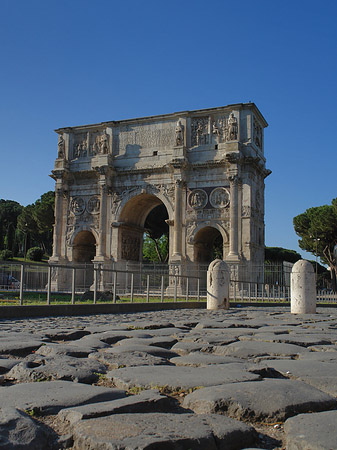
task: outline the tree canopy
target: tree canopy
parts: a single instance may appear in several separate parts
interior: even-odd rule
[[[46,254],[51,254],[54,218],[54,191],[49,191],[41,196],[36,202],[25,207],[14,201],[0,199],[0,249],[7,249],[12,251],[15,256],[21,253],[33,246],[39,246]]]
[[[300,237],[299,242],[300,248],[313,254],[319,258],[322,262],[330,267],[331,275],[333,282],[333,288],[336,289],[336,274],[337,270],[336,261],[336,257],[334,254],[334,249],[337,243],[337,199],[333,199],[331,205],[326,205],[309,208],[303,213],[293,218],[294,227],[296,234]]]
[[[22,211],[23,207],[18,203],[16,201],[0,199],[0,250],[4,249],[13,251],[14,253],[16,250],[16,233],[17,223],[18,217]]]
[[[301,255],[295,251],[279,247],[265,247],[265,260],[271,262],[276,262],[285,261],[289,262],[294,263],[301,259]]]

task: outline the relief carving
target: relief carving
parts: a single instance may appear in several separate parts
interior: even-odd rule
[[[96,214],[100,212],[100,200],[98,196],[92,196],[88,201],[87,208],[88,212],[92,214]]]
[[[223,141],[223,137],[225,133],[225,119],[222,117],[221,117],[214,120],[212,126],[212,134],[217,137],[217,142],[219,143]]]
[[[117,211],[121,203],[123,197],[122,195],[117,193],[118,192],[113,192],[111,197],[112,199],[112,207],[111,205],[112,214],[116,214]]]
[[[73,147],[73,158],[75,158],[86,157],[88,152],[87,145],[87,135],[83,134],[79,134],[81,135],[74,136],[75,140]]]
[[[196,221],[192,221],[188,223],[186,229],[187,238],[187,242],[190,244],[193,244],[193,234],[196,227]]]
[[[208,129],[208,124],[209,120],[208,117],[200,117],[202,118],[197,118],[192,120],[191,129],[191,136],[192,146],[203,145],[208,144],[209,140]]]
[[[242,217],[251,217],[252,213],[252,208],[249,206],[243,206],[242,209]]]
[[[189,205],[194,209],[201,209],[205,207],[208,201],[208,197],[206,192],[202,189],[195,189],[189,194],[188,201]]]
[[[129,234],[123,233],[122,240],[122,244],[121,255],[122,259],[127,260],[134,261],[138,261],[139,257],[140,239],[138,236],[131,235]]]
[[[221,187],[219,187],[214,189],[211,193],[209,197],[210,203],[214,208],[224,208],[228,206],[230,197],[229,198],[229,193],[226,188]]]
[[[70,210],[76,215],[82,215],[85,210],[85,203],[82,197],[74,197],[71,201],[70,206]]]

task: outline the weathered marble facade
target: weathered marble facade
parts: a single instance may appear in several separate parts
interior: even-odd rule
[[[223,260],[231,262],[244,262],[250,264],[261,264],[264,258],[264,179],[270,173],[265,166],[263,130],[268,125],[254,103],[247,103],[194,111],[187,111],[164,115],[59,129],[58,154],[52,176],[56,182],[56,193],[54,243],[52,262],[62,263],[95,261],[109,265],[113,261],[141,261],[145,219],[152,209],[163,204],[167,211],[169,230],[169,261],[181,265],[195,262],[210,263],[210,249],[215,238],[221,236],[223,244]]]

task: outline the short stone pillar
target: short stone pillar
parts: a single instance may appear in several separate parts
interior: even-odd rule
[[[210,263],[207,273],[207,309],[213,310],[222,309],[229,309],[229,292],[230,274],[228,266],[225,262],[219,259],[216,259]]]
[[[314,270],[312,265],[309,261],[303,260],[299,260],[293,266],[291,274],[291,313],[296,314],[316,314],[316,283]]]

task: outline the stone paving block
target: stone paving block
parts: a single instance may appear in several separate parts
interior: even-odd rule
[[[150,448],[156,449],[189,450],[215,450],[219,449],[238,450],[244,446],[252,444],[256,438],[256,433],[254,429],[245,424],[218,415],[199,416],[191,414],[171,414],[149,413],[147,414],[120,414],[101,418],[85,420],[74,425],[74,450],[94,450],[98,448],[113,449],[136,449],[140,450]]]
[[[195,367],[206,366],[216,364],[238,363],[238,358],[223,356],[215,355],[210,353],[200,352],[196,352],[192,352],[187,355],[183,356],[175,357],[170,359],[170,362],[178,366],[191,366]]]
[[[5,358],[1,357],[0,358],[0,375],[3,374],[4,374],[14,367],[14,366],[22,361],[22,359]]]
[[[65,381],[48,381],[39,383],[25,383],[4,387],[0,387],[0,408],[9,407],[15,407],[22,410],[32,410],[37,411],[43,414],[56,414],[59,410],[67,407],[112,400],[125,397],[126,395],[124,390],[107,388],[97,386],[93,386]]]
[[[95,403],[64,409],[61,410],[58,414],[60,420],[68,422],[72,424],[80,420],[106,416],[114,414],[131,413],[165,412],[173,412],[173,410],[177,409],[177,401],[170,397],[161,394],[156,390],[145,390],[136,395],[132,395],[125,398],[113,400],[108,402]]]
[[[234,356],[245,359],[271,355],[274,356],[294,356],[308,351],[306,348],[292,344],[276,343],[265,342],[249,341],[244,342],[240,341],[228,345],[224,347],[218,347],[214,353],[219,354],[230,356]]]
[[[174,324],[168,321],[166,322],[160,322],[162,321],[154,319],[154,320],[145,321],[137,320],[137,324],[129,324],[130,328],[134,327],[138,329],[148,330],[152,330],[164,328],[175,328]]]
[[[142,345],[153,346],[162,348],[167,349],[171,349],[172,346],[177,343],[177,339],[173,337],[167,336],[153,336],[155,337],[147,338],[148,339],[133,338],[129,339],[121,340],[116,344],[116,346],[131,345]]]
[[[25,413],[14,408],[8,407],[0,407],[0,448],[7,450],[13,450],[17,449],[22,450],[40,450],[48,447],[48,434],[45,429],[33,420]]]
[[[223,321],[220,319],[218,320],[211,320],[199,322],[195,327],[195,329],[216,329],[231,328],[235,327],[236,322],[232,321]]]
[[[198,367],[176,366],[160,366],[152,367],[142,366],[112,370],[107,373],[107,377],[112,379],[116,386],[122,389],[129,389],[136,386],[142,387],[148,389],[165,386],[169,389],[174,391],[181,389],[185,390],[202,386],[211,386],[228,383],[235,383],[245,381],[250,381],[259,380],[261,376],[248,372],[243,364],[228,364],[221,366]]]
[[[337,447],[337,410],[330,411],[308,414],[301,414],[287,420],[284,425],[284,429],[286,437],[286,446],[287,450],[335,450]]]
[[[321,336],[309,335],[298,335],[290,334],[288,335],[284,334],[278,335],[270,333],[258,333],[248,336],[239,336],[240,341],[255,341],[283,343],[292,344],[300,346],[307,347],[314,345],[324,345],[332,343],[328,339]]]
[[[323,351],[317,352],[311,351],[313,352],[309,352],[302,354],[301,353],[298,357],[299,360],[313,361],[330,362],[336,362],[337,364],[337,350],[336,352],[328,351]]]
[[[64,356],[51,359],[44,360],[42,364],[30,362],[22,362],[16,365],[6,374],[6,378],[16,380],[22,382],[52,380],[64,380],[85,383],[93,383],[98,380],[98,373],[106,373],[106,367],[101,363],[94,359],[82,359]]]
[[[255,421],[261,421],[272,422],[283,421],[287,418],[295,414],[315,411],[322,411],[337,407],[337,403],[336,399],[321,391],[300,381],[273,379],[256,382],[235,383],[219,386],[215,386],[194,391],[186,396],[183,403],[184,407],[189,408],[199,414],[214,413],[225,413],[234,418]]]
[[[115,354],[109,353],[105,351],[97,352],[88,355],[88,359],[96,359],[101,362],[108,365],[110,369],[116,369],[126,367],[145,366],[168,365],[173,365],[166,358],[158,357],[145,352],[136,352],[138,351],[124,353],[120,354]]]
[[[106,349],[107,353],[115,354],[116,355],[125,353],[142,352],[147,353],[151,355],[169,359],[179,355],[174,351],[154,346],[138,344],[134,343],[135,344],[128,344],[116,346],[112,348]]]
[[[177,355],[187,355],[192,352],[203,351],[208,351],[213,349],[207,344],[200,342],[198,342],[180,341],[172,347],[172,351],[176,352]]]
[[[97,350],[96,348],[87,346],[82,346],[74,345],[73,343],[69,344],[65,344],[49,343],[51,344],[42,345],[35,353],[39,355],[50,357],[62,356],[68,356],[80,358],[85,358],[91,353]]]
[[[32,336],[31,337],[25,336],[20,337],[19,335],[14,337],[9,335],[6,339],[0,339],[0,354],[7,354],[15,356],[25,356],[38,349],[44,344],[44,340],[37,339]]]
[[[66,341],[77,340],[81,338],[86,335],[89,335],[90,333],[89,331],[81,329],[65,328],[59,328],[61,329],[50,330],[46,332],[46,337],[53,340],[60,341]]]
[[[337,396],[337,361],[333,362],[325,362],[310,360],[290,360],[286,361],[272,360],[273,361],[264,360],[264,364],[274,369],[283,375],[289,378],[295,378],[305,382],[330,395]]]

